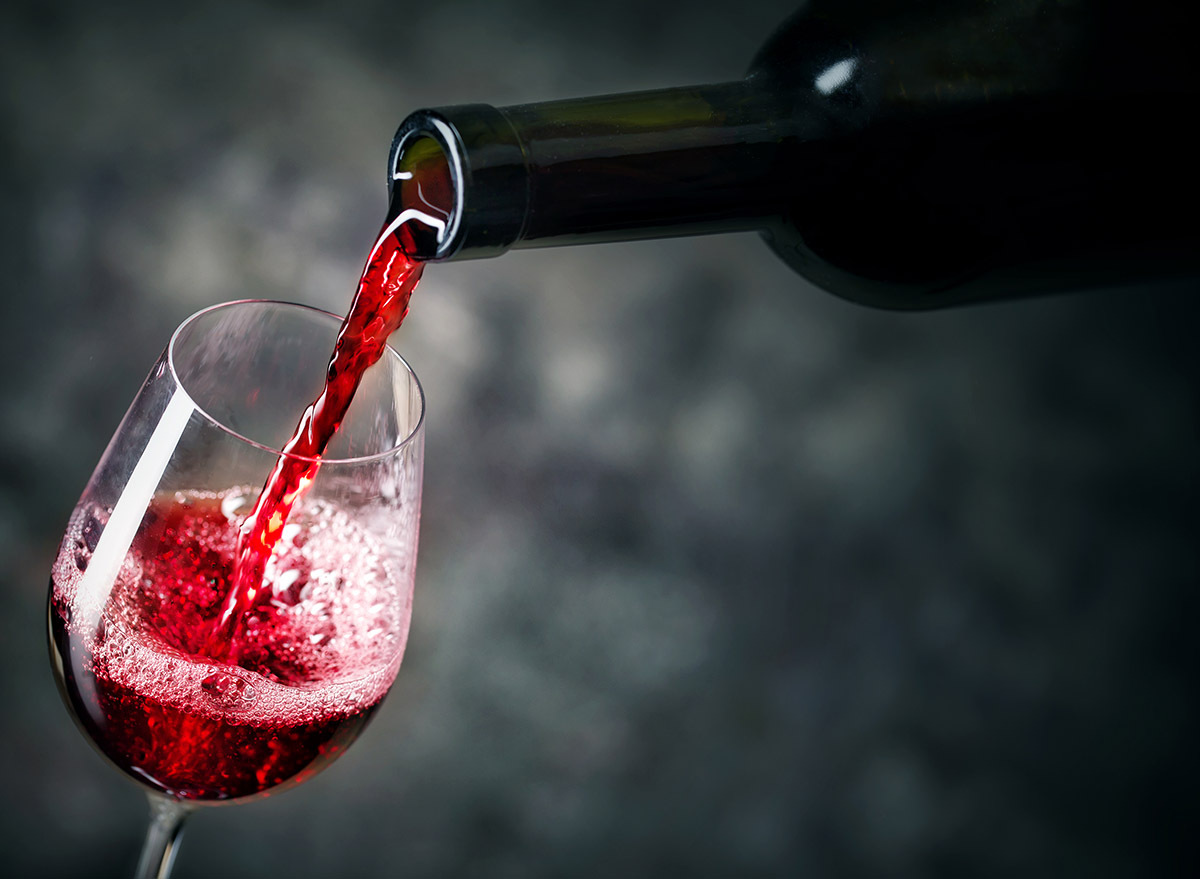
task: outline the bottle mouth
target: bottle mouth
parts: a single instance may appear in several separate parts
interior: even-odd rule
[[[462,154],[454,146],[453,132],[441,120],[430,118],[427,125],[409,127],[397,133],[389,161],[389,198],[388,226],[402,238],[407,253],[412,257],[426,261],[445,259],[453,255],[462,217],[463,189]]]
[[[528,213],[530,178],[526,151],[517,131],[504,111],[483,103],[419,110],[402,121],[393,141],[388,164],[389,207],[388,222],[411,248],[410,256],[425,261],[495,256],[507,251],[523,235]]]

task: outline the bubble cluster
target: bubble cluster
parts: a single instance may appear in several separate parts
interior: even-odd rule
[[[242,724],[273,726],[307,723],[356,713],[380,701],[398,671],[409,626],[412,584],[411,565],[398,566],[389,557],[384,544],[346,512],[323,500],[312,500],[296,510],[266,570],[264,599],[244,621],[239,667],[212,661],[203,648],[229,585],[238,529],[253,496],[242,487],[219,493],[188,491],[155,503],[147,513],[104,603],[101,621],[81,622],[73,612],[77,589],[107,517],[102,509],[82,509],[73,517],[54,569],[53,604],[98,675],[178,710]]]

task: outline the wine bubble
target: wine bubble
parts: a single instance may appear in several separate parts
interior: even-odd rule
[[[202,680],[200,686],[202,690],[212,702],[222,709],[231,710],[246,708],[253,704],[256,696],[256,690],[245,678],[228,670],[213,671]]]
[[[82,532],[82,538],[86,546],[89,553],[94,553],[98,544],[104,526],[93,514],[89,514],[85,520]]]
[[[295,606],[301,602],[303,591],[308,584],[308,575],[304,567],[298,565],[275,575],[272,584],[273,599],[277,604],[288,607]]]
[[[232,522],[238,519],[240,515],[247,511],[250,505],[249,500],[243,493],[235,491],[231,491],[222,498],[220,506],[221,512],[228,520]]]

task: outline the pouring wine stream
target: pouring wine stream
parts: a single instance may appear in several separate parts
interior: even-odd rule
[[[320,395],[305,409],[291,438],[284,447],[253,508],[241,526],[230,588],[208,646],[211,657],[237,665],[242,622],[260,600],[266,566],[282,534],[292,509],[313,482],[320,467],[320,459],[345,416],[364,373],[381,357],[390,335],[398,329],[408,312],[409,300],[422,275],[423,264],[407,255],[413,250],[408,220],[419,219],[435,227],[444,225],[436,218],[406,210],[382,228],[367,260],[350,309],[338,335]]]

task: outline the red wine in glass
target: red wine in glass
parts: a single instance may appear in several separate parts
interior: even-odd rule
[[[137,876],[167,876],[187,804],[242,799],[300,782],[345,750],[370,719],[396,676],[408,630],[419,518],[423,443],[423,395],[412,371],[386,344],[405,316],[423,264],[410,258],[416,236],[438,229],[443,214],[426,196],[444,199],[449,180],[435,173],[411,187],[420,201],[386,222],[368,257],[349,313],[340,326],[317,398],[302,397],[313,340],[327,337],[329,315],[276,302],[231,303],[196,314],[177,330],[107,449],[72,516],[50,579],[51,656],[61,689],[81,728],[104,755],[151,791],[152,819]],[[274,444],[280,419],[301,409],[301,400],[310,400],[286,443]],[[326,452],[338,431],[347,453],[328,460]],[[258,497],[244,485],[270,471]]]
[[[397,644],[408,630],[407,603],[393,594],[402,581],[375,539],[344,512],[320,501],[302,512],[278,547],[264,582],[272,587],[271,599],[256,609],[239,632],[239,666],[217,664],[207,652],[233,566],[238,533],[248,502],[248,490],[232,489],[223,493],[182,493],[155,499],[148,508],[96,627],[71,626],[73,606],[105,513],[81,507],[73,518],[52,578],[52,630],[58,655],[64,658],[62,677],[74,714],[96,745],[118,767],[154,789],[181,800],[224,800],[249,796],[305,779],[340,754],[365,726],[386,693],[401,659]]]
[[[406,259],[392,229],[374,247],[351,314],[337,333],[335,317],[299,306],[266,302],[231,303],[201,312],[182,325],[146,381],[98,465],[71,519],[53,570],[50,591],[51,652],[59,684],[80,728],[108,760],[150,790],[153,818],[138,876],[166,876],[183,816],[191,805],[260,796],[307,779],[346,749],[369,721],[396,676],[408,630],[417,542],[423,450],[423,397],[417,379],[385,340],[402,318],[421,268]],[[281,455],[277,449],[303,409],[300,428]],[[328,369],[311,354],[334,348]],[[324,390],[306,410],[316,378]],[[273,473],[260,496],[252,488]],[[327,444],[337,430],[334,454]]]

